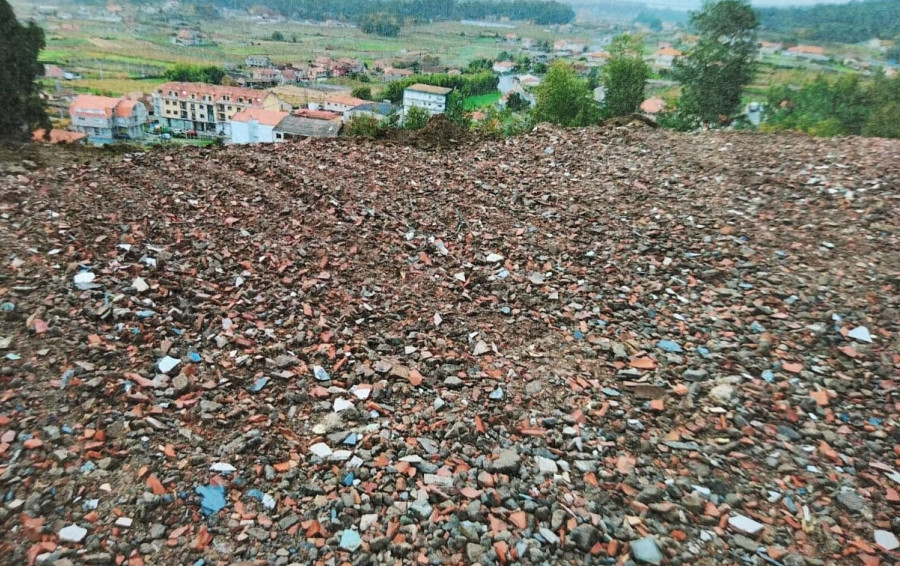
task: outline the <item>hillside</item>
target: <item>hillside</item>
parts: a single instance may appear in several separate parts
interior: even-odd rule
[[[833,42],[855,43],[877,38],[884,39],[892,39],[900,37],[900,4],[894,0],[866,0],[840,4],[831,5],[825,4],[808,7],[762,8],[758,10],[762,30],[793,34],[802,39]]]
[[[627,553],[644,563],[713,565],[750,562],[757,551],[773,564],[896,564],[897,455],[900,307],[900,142],[726,133],[681,134],[638,127],[561,131],[543,127],[528,135],[503,141],[467,141],[439,152],[393,143],[318,140],[265,147],[159,149],[0,178],[0,356],[0,483],[4,496],[0,564],[26,564],[40,554],[44,564],[588,564],[627,563]]]

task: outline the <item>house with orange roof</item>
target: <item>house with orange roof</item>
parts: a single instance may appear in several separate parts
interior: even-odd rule
[[[677,58],[681,57],[683,53],[675,48],[669,47],[664,47],[657,50],[654,54],[653,58],[654,66],[658,69],[672,69]]]
[[[342,115],[350,110],[367,102],[367,101],[351,96],[345,93],[338,93],[327,97],[326,96],[323,106],[325,110],[339,113]]]
[[[643,101],[640,106],[641,112],[650,117],[654,118],[666,109],[666,102],[660,98],[651,98]]]
[[[276,96],[265,91],[233,86],[212,85],[203,83],[170,82],[158,85],[153,93],[153,104],[156,118],[160,126],[179,130],[187,130],[224,136],[229,136],[231,119],[237,113],[250,108],[273,110],[280,110],[282,105]]]
[[[787,49],[785,54],[792,57],[805,59],[811,61],[827,61],[829,58],[824,48],[819,46],[807,45],[797,45]]]
[[[290,113],[279,111],[267,110],[259,108],[248,108],[233,115],[230,122],[231,143],[236,144],[267,143],[275,143],[275,127]]]
[[[106,143],[121,139],[139,139],[143,137],[143,126],[148,122],[148,110],[141,102],[124,98],[116,98],[83,94],[76,97],[70,105],[69,110],[71,121],[71,129],[76,132],[86,134],[90,141],[96,143]]]

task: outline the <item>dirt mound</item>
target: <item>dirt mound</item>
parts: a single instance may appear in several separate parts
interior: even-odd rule
[[[651,119],[643,115],[635,113],[625,116],[619,116],[606,120],[603,124],[604,127],[622,127],[629,126],[636,123],[653,128],[657,128],[659,127],[657,123]]]
[[[454,147],[473,139],[472,134],[463,128],[454,123],[442,113],[431,117],[425,127],[419,130],[406,130],[400,129],[391,131],[387,136],[388,140],[397,142],[423,149],[436,149],[444,147]]]

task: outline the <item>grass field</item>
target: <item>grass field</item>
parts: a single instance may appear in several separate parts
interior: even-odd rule
[[[498,92],[490,93],[466,98],[464,102],[464,110],[469,111],[494,106],[500,99],[501,95],[499,91]]]

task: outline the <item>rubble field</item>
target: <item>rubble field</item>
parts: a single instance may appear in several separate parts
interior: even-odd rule
[[[501,141],[460,140],[456,146],[344,140],[313,140],[262,147],[184,148],[116,155],[0,176],[0,525],[0,564],[172,566],[394,564],[890,565],[900,562],[900,441],[897,416],[900,398],[900,142],[726,133],[681,134],[634,125],[567,131],[541,126],[528,135]]]

